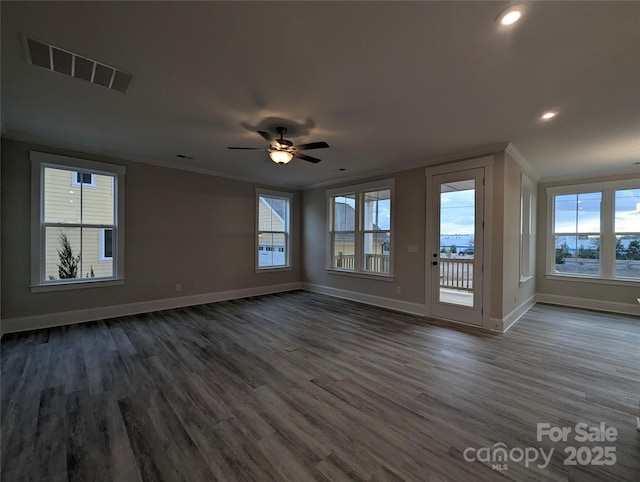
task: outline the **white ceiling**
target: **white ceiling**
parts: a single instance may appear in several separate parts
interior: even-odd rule
[[[541,178],[636,169],[640,156],[640,2],[528,2],[525,17],[512,27],[500,27],[493,20],[508,2],[250,2],[159,2],[40,2],[2,2],[2,134],[8,137],[36,140],[78,149],[291,186],[305,186],[438,161],[458,153],[482,151],[486,147],[511,141]],[[20,33],[133,73],[135,78],[125,95],[30,65],[26,61]],[[294,142],[327,141],[332,148],[307,152],[324,160],[315,165],[299,160],[281,168],[268,161],[265,151],[227,151],[227,146],[267,146],[265,141],[247,126],[275,127],[279,118],[298,137],[290,137]],[[554,121],[540,122],[539,115],[550,108],[560,111]],[[193,156],[194,160],[178,159],[177,154]]]

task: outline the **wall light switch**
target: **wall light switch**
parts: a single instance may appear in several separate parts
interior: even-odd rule
[[[412,253],[416,253],[418,252],[418,248],[417,245],[408,245],[408,252]]]

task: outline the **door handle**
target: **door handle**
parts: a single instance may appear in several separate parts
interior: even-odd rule
[[[432,264],[433,265],[435,266],[439,263],[437,261],[433,261]]]

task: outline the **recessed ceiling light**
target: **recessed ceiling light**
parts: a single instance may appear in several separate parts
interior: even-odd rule
[[[506,26],[511,25],[518,21],[521,17],[523,13],[523,7],[519,5],[509,7],[500,12],[495,21],[500,25]]]
[[[553,118],[557,115],[557,112],[551,111],[547,112],[545,112],[541,117],[542,120],[549,120]]]

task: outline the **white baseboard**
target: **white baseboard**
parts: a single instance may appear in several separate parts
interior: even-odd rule
[[[0,327],[1,334],[18,332],[86,322],[117,317],[203,304],[301,289],[381,307],[422,317],[426,316],[426,308],[424,304],[410,302],[308,283],[293,282],[282,284],[256,287],[149,301],[40,315],[2,319]],[[522,303],[503,319],[491,318],[490,322],[495,331],[504,333],[518,321],[536,302],[631,315],[640,315],[640,304],[613,302],[557,295],[538,293]]]
[[[536,295],[532,295],[532,296],[523,302],[513,310],[507,316],[503,318],[502,322],[503,326],[502,329],[502,333],[504,333],[510,328],[531,308],[535,305],[537,300]]]
[[[483,328],[493,332],[499,333],[503,333],[504,331],[504,323],[502,319],[500,318],[490,317],[489,320],[489,326],[483,326]]]
[[[295,290],[301,289],[301,282],[294,282],[282,284],[256,287],[172,298],[117,305],[31,316],[11,318],[2,319],[2,334],[18,332],[87,322],[117,317],[204,304]]]
[[[640,315],[640,305],[635,303],[624,303],[574,297],[542,293],[537,293],[536,298],[537,302],[587,309],[631,315]]]
[[[352,291],[339,289],[326,286],[308,283],[302,283],[302,289],[309,291],[367,304],[414,315],[426,317],[426,306],[422,304],[393,299]]]

